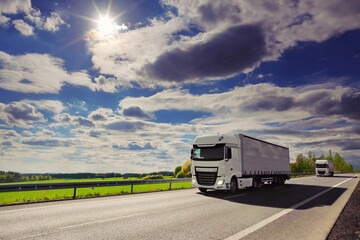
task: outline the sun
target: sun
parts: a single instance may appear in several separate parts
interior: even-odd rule
[[[116,25],[113,21],[113,20],[108,17],[100,17],[97,21],[97,29],[98,33],[102,35],[102,36],[106,36],[115,34],[117,30]]]

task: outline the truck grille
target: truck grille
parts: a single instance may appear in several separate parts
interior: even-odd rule
[[[196,176],[198,184],[203,185],[210,186],[214,185],[217,177],[217,172],[196,172]]]
[[[318,171],[318,174],[322,175],[325,174],[325,171]]]

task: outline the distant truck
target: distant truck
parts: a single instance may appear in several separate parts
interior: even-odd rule
[[[286,180],[290,178],[290,170],[289,149],[285,147],[274,144],[241,134],[233,135],[218,135],[197,137],[194,142],[191,152],[192,166],[192,186],[198,188],[202,192],[206,192],[207,189],[226,190],[233,192],[240,188],[253,187],[255,188],[261,184],[267,182],[275,184],[284,184]]]
[[[326,160],[316,160],[315,165],[316,171],[316,175],[317,177],[322,176],[333,176],[334,174],[334,165],[332,161]]]

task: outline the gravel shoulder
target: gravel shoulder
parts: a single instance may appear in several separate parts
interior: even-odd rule
[[[351,196],[348,202],[345,206],[342,212],[338,218],[333,228],[328,236],[327,240],[353,240],[357,239],[360,240],[360,181]]]

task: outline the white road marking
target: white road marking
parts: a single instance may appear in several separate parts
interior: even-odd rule
[[[356,176],[352,176],[354,177],[345,180],[335,185],[330,187],[327,189],[317,194],[298,203],[292,206],[291,207],[271,216],[271,217],[265,219],[241,231],[225,239],[226,240],[236,240],[241,239],[250,234],[263,227],[281,217],[287,214],[301,206],[322,195],[336,187],[352,179],[358,177]]]
[[[228,199],[233,198],[240,196],[246,195],[246,193],[241,193],[243,194],[239,194],[231,196],[224,197],[224,199]]]
[[[72,225],[62,227],[58,228],[62,230],[67,229],[74,228],[84,226],[93,224],[98,223],[106,222],[120,219],[132,217],[141,215],[146,214],[143,212],[141,213],[139,213],[130,215],[122,216],[111,218],[100,220],[95,221],[91,222],[84,223]]]

